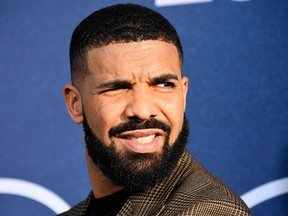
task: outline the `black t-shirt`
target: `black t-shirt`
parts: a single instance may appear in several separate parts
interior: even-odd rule
[[[99,198],[98,199],[93,196],[87,210],[87,216],[114,216],[118,213],[125,202],[128,198],[129,196],[129,192],[125,190],[124,190],[105,197]]]

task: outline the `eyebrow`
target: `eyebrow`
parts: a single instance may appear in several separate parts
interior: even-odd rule
[[[95,87],[97,88],[95,89],[112,88],[129,88],[133,85],[132,84],[129,80],[112,80],[110,81],[104,82]],[[168,74],[162,74],[162,75],[151,78],[150,80],[153,84],[157,83],[166,82],[169,80],[173,79],[174,80],[179,80],[177,76],[177,75],[170,73],[166,73]]]
[[[130,87],[131,87],[132,84],[131,84],[129,80],[114,80],[110,81],[104,82],[100,84],[97,87],[96,85],[96,89],[109,88],[119,88],[123,87],[121,88],[127,87],[125,88]]]
[[[159,76],[151,78],[152,83],[159,83],[166,82],[170,80],[179,80],[177,75],[170,73],[166,73],[168,74],[163,74]]]

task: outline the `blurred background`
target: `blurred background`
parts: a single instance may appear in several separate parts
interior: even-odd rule
[[[284,0],[152,0],[135,0],[130,2],[140,4],[160,12],[174,25],[180,36],[184,49],[184,75],[189,77],[190,83],[188,97],[187,114],[191,131],[188,148],[192,155],[204,165],[208,170],[221,179],[242,197],[251,208],[254,215],[288,215],[288,65],[288,1]],[[0,215],[44,215],[54,215],[85,199],[90,190],[85,158],[82,126],[75,125],[67,114],[62,95],[63,86],[70,81],[69,55],[69,43],[73,30],[82,19],[94,11],[102,7],[117,3],[125,3],[128,1],[99,0],[81,1],[72,0],[65,1],[0,0],[0,124]]]

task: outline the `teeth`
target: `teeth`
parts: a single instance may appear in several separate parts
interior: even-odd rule
[[[136,141],[140,143],[148,143],[152,141],[155,137],[156,135],[154,134],[152,135],[151,135],[143,137],[129,137],[127,138],[133,141]]]

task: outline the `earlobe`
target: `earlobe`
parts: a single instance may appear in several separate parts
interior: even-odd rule
[[[83,122],[83,116],[82,101],[81,96],[78,90],[74,85],[70,84],[66,84],[64,88],[64,99],[66,104],[67,110],[71,118],[75,123],[80,124]]]

